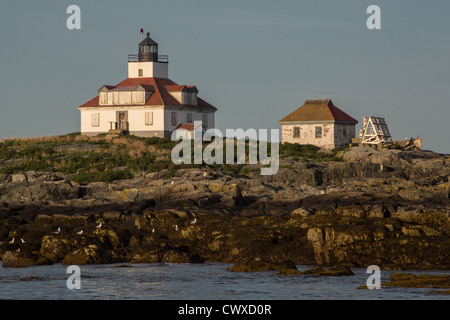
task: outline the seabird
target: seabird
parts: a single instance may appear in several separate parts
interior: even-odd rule
[[[55,234],[59,234],[61,230],[61,229],[62,228],[58,227],[57,231],[53,232]]]
[[[178,225],[175,225],[175,230],[178,231],[179,230]]]
[[[83,230],[82,230],[78,232],[76,233],[80,235],[83,233]]]
[[[102,223],[98,223],[100,224],[95,227],[98,229],[100,229],[102,227]]]
[[[22,243],[26,243],[26,242],[22,237],[21,241]]]
[[[19,248],[15,251],[20,252],[20,248]]]
[[[15,238],[13,238],[9,243],[9,244],[13,244],[15,240]]]
[[[190,223],[193,225],[195,225],[197,223],[197,219],[195,217],[194,220]]]
[[[152,231],[153,234],[155,232],[155,228],[153,228]]]

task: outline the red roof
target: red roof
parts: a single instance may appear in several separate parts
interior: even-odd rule
[[[327,121],[342,122],[357,123],[359,122],[335,106],[329,98],[324,100],[306,100],[304,105],[299,108],[285,117],[279,121],[280,123],[287,122],[320,122]]]
[[[185,123],[178,125],[175,130],[182,129],[189,131],[193,131],[194,130],[200,126],[200,124],[188,123]]]
[[[172,90],[173,88],[186,87],[182,85],[178,85],[170,79],[158,78],[128,78],[114,86],[107,86],[110,87],[136,87],[137,85],[141,85],[145,88],[152,88],[154,92],[144,104],[149,106],[156,105],[185,106],[189,105],[182,105],[170,94],[168,90],[175,91],[182,91],[180,90]],[[99,102],[99,95],[78,107],[80,108],[91,108],[100,107]],[[215,111],[217,108],[200,98],[197,98],[197,105],[196,107]],[[187,86],[187,88],[191,89],[195,88],[195,86]]]

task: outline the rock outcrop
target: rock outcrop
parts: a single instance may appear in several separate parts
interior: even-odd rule
[[[325,162],[315,163],[281,160],[278,174],[271,176],[261,176],[255,166],[248,166],[248,174],[236,174],[223,169],[197,168],[175,170],[168,179],[165,171],[147,174],[138,174],[134,179],[92,183],[84,185],[69,181],[67,176],[58,173],[26,172],[20,174],[0,176],[0,256],[3,260],[3,266],[22,266],[43,263],[88,264],[97,263],[150,262],[199,263],[206,261],[235,262],[237,269],[265,267],[286,263],[327,266],[347,263],[356,266],[378,265],[387,268],[427,268],[450,269],[450,244],[449,195],[450,157],[429,152],[389,150],[384,152],[356,147],[343,154],[344,162]],[[347,271],[321,269],[316,274],[331,274]],[[293,270],[274,268],[282,274]]]

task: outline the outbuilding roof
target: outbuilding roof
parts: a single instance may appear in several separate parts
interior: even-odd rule
[[[279,121],[280,123],[293,122],[338,122],[355,123],[359,122],[337,107],[333,105],[331,99],[324,99],[322,100],[306,100],[302,106],[291,113]]]

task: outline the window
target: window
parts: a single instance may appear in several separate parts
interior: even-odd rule
[[[100,114],[98,113],[93,113],[91,117],[91,126],[94,127],[99,127],[100,125]]]
[[[208,126],[208,114],[202,114],[202,125],[206,127]]]
[[[143,77],[143,69],[138,69],[138,75],[139,77]]]
[[[153,125],[153,112],[145,112],[145,125],[148,126]]]
[[[177,125],[177,116],[176,112],[172,112],[171,115],[172,125],[175,126]]]
[[[293,130],[293,138],[300,138],[300,127],[294,127]]]
[[[322,127],[315,127],[315,138],[321,138],[322,136]]]
[[[192,123],[192,113],[187,113],[187,123]]]

